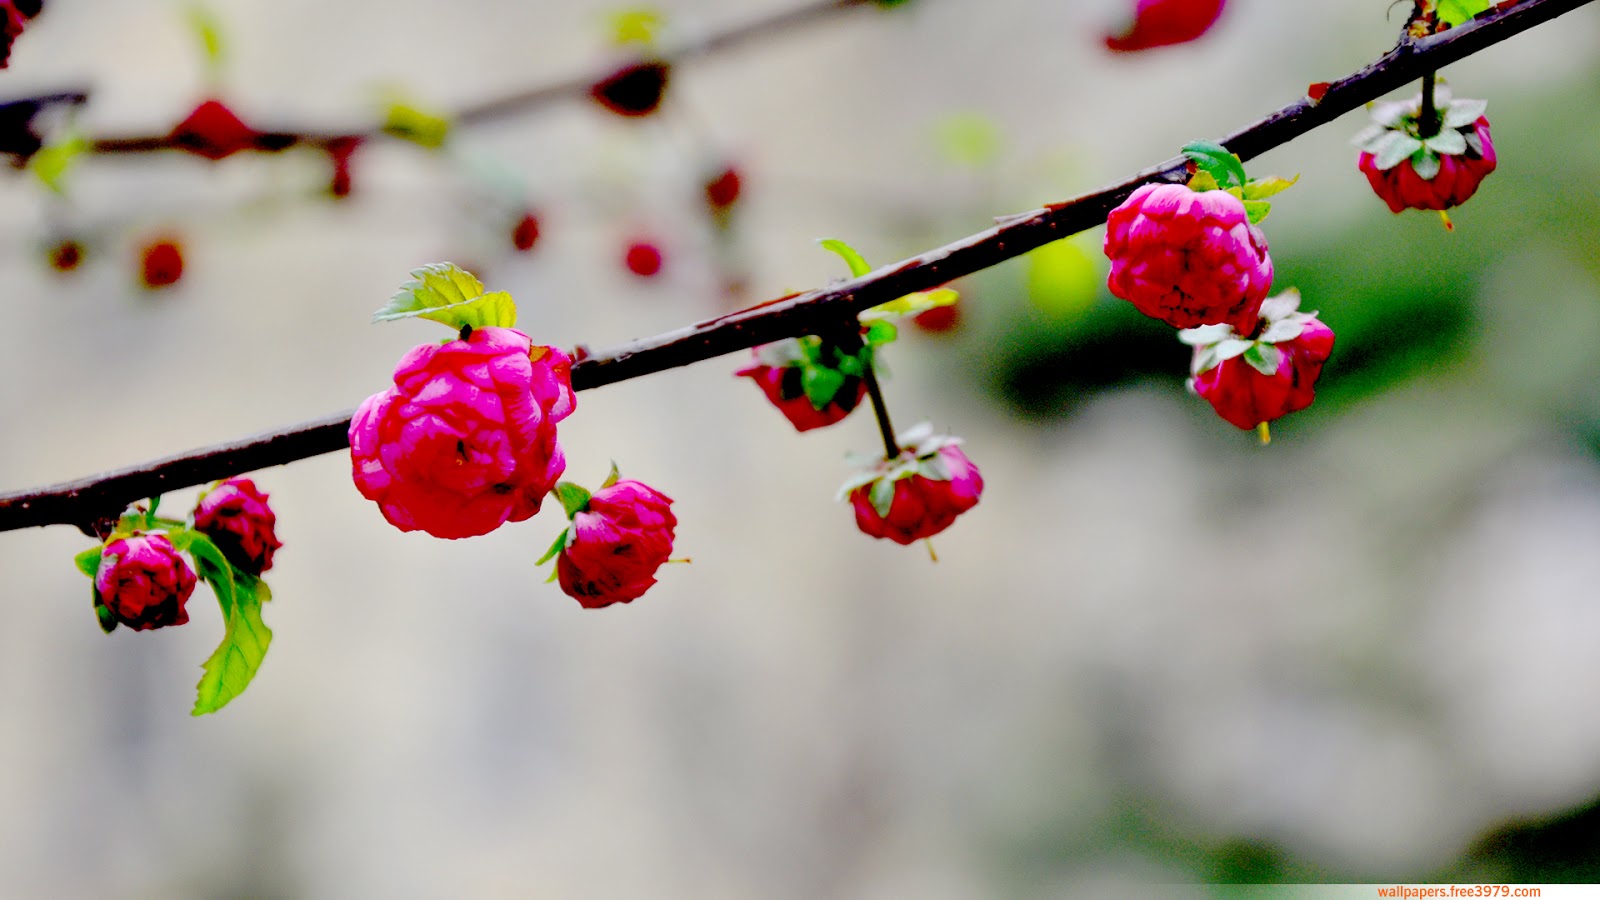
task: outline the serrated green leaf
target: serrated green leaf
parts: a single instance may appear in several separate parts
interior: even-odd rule
[[[871,267],[860,253],[844,242],[834,239],[823,239],[818,242],[823,248],[835,253],[843,258],[850,270],[852,277],[859,277],[871,271]]]
[[[1263,200],[1243,200],[1242,202],[1247,214],[1250,223],[1257,224],[1264,220],[1271,212],[1271,203]]]
[[[1272,345],[1258,342],[1251,344],[1249,348],[1241,357],[1244,361],[1263,375],[1271,376],[1276,374],[1283,359],[1282,351]]]
[[[859,317],[861,321],[870,322],[889,317],[898,317],[913,316],[929,310],[955,304],[959,299],[959,294],[954,289],[942,288],[933,290],[913,293],[863,311]]]
[[[224,59],[225,49],[221,26],[214,12],[207,6],[201,3],[191,3],[188,9],[187,17],[189,24],[200,44],[208,68],[214,71],[219,68]]]
[[[423,110],[407,102],[397,100],[388,104],[383,127],[384,132],[401,139],[406,140],[428,149],[436,149],[442,146],[448,137],[451,127],[450,121],[441,115]]]
[[[381,322],[415,317],[435,321],[457,330],[469,325],[473,328],[494,327],[514,327],[516,323],[516,306],[511,296],[504,292],[485,293],[483,284],[471,273],[451,263],[436,263],[411,271],[412,280],[404,284],[385,306],[373,314],[373,322]]]
[[[1297,175],[1290,180],[1275,176],[1262,179],[1252,180],[1241,188],[1241,199],[1248,201],[1253,200],[1264,200],[1276,195],[1294,186],[1301,176]]]
[[[869,493],[869,500],[880,517],[887,517],[891,510],[896,491],[896,481],[886,477],[878,480],[873,483]]]
[[[250,685],[263,662],[272,638],[272,633],[261,617],[261,601],[258,595],[259,580],[243,573],[237,573],[233,602],[229,611],[225,612],[225,636],[210,658],[203,664],[204,674],[197,686],[197,699],[191,715],[198,716],[218,711],[238,696]]]
[[[1458,155],[1466,152],[1467,144],[1464,136],[1460,131],[1448,128],[1425,140],[1423,145],[1437,153],[1447,155]]]
[[[74,563],[80,572],[91,578],[96,578],[102,556],[103,546],[97,546],[74,556]]]
[[[56,142],[47,144],[29,158],[27,167],[51,191],[58,194],[65,193],[65,179],[79,157],[90,149],[90,142],[82,134],[71,133]]]
[[[248,688],[265,656],[273,634],[261,618],[261,582],[257,578],[234,569],[213,542],[203,534],[191,531],[188,547],[196,562],[200,577],[210,585],[218,601],[225,627],[224,637],[212,655],[203,665],[204,673],[197,687],[197,699],[191,714],[196,716],[216,712]]]
[[[1212,141],[1193,141],[1182,148],[1182,154],[1193,161],[1199,170],[1207,172],[1215,179],[1219,186],[1242,185],[1248,181],[1248,177],[1239,158],[1220,144]]]
[[[884,319],[876,319],[868,323],[864,337],[864,342],[870,347],[877,347],[889,344],[896,340],[898,336],[898,329],[895,324]]]
[[[1374,164],[1380,171],[1386,171],[1400,164],[1423,146],[1420,140],[1402,132],[1392,131],[1373,144]]]
[[[1494,0],[1439,0],[1437,7],[1437,15],[1439,20],[1453,27],[1458,27],[1490,8]]]
[[[569,526],[560,532],[544,554],[536,561],[535,566],[541,566],[555,557],[566,547],[571,535],[571,527]]]
[[[551,491],[562,505],[566,515],[570,519],[586,509],[592,496],[591,492],[576,483],[563,481],[557,484]]]
[[[835,369],[823,366],[807,366],[802,370],[801,377],[802,391],[815,409],[820,411],[830,404],[846,381],[845,375]]]

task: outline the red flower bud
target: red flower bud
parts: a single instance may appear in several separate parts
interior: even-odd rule
[[[663,256],[657,245],[644,241],[636,241],[629,244],[625,252],[624,263],[628,270],[635,275],[644,278],[651,278],[659,273],[663,265]]]
[[[516,224],[512,233],[512,244],[518,251],[526,252],[532,249],[540,236],[540,225],[539,220],[532,211],[528,211]]]
[[[1105,43],[1109,49],[1121,52],[1135,51],[1189,42],[1202,36],[1214,25],[1224,9],[1225,0],[1138,0],[1132,25],[1123,34],[1107,36]]]
[[[626,65],[590,87],[590,94],[595,101],[615,114],[627,117],[641,117],[654,113],[659,107],[671,72],[669,64],[662,62],[643,62]]]
[[[82,261],[84,249],[81,243],[72,239],[63,239],[48,250],[49,261],[52,268],[60,272],[69,272],[75,270]]]
[[[346,198],[352,191],[351,163],[354,155],[364,141],[361,137],[352,135],[334,138],[327,143],[326,148],[333,170],[329,188],[330,194],[337,198]]]
[[[1190,388],[1210,403],[1221,418],[1246,431],[1307,407],[1314,401],[1314,386],[1333,347],[1335,334],[1312,314],[1298,312],[1299,294],[1292,291],[1269,299],[1262,307],[1263,332],[1256,341],[1241,339],[1225,325],[1184,331],[1179,338],[1195,346]]]
[[[936,334],[948,333],[958,327],[961,321],[961,306],[959,302],[924,310],[914,316],[912,320],[917,327],[925,332]]]
[[[573,514],[569,535],[556,560],[556,572],[562,590],[586,608],[601,608],[619,602],[632,602],[656,583],[655,573],[671,556],[676,519],[670,509],[671,499],[638,481],[624,479],[595,492],[584,509]]]
[[[739,199],[742,188],[741,176],[737,170],[731,166],[724,169],[707,181],[704,188],[707,202],[713,213],[722,213],[728,211]]]
[[[272,567],[274,552],[282,546],[275,534],[276,516],[268,504],[268,495],[260,491],[250,478],[231,478],[218,484],[202,495],[194,513],[194,529],[208,536],[233,566],[246,573],[258,576]]]
[[[142,250],[141,274],[144,285],[148,288],[154,289],[169,286],[179,281],[183,273],[184,265],[181,247],[177,242],[169,239],[161,239],[148,245]]]
[[[1227,322],[1239,333],[1249,335],[1256,326],[1257,312],[1273,281],[1273,268],[1264,234],[1250,222],[1242,200],[1221,190],[1197,192],[1184,185],[1162,183],[1143,185],[1109,215],[1103,250],[1111,261],[1110,292],[1133,303],[1141,312],[1180,329]]]
[[[920,426],[901,435],[898,441],[905,450],[895,459],[882,461],[846,484],[844,489],[852,504],[859,529],[871,537],[889,539],[904,545],[940,533],[951,525],[958,516],[978,505],[984,483],[978,468],[961,452],[957,438],[932,434],[931,427]]]
[[[176,146],[212,160],[218,160],[255,146],[259,133],[245,124],[227,107],[217,100],[205,100],[183,121],[174,128],[168,139]]]
[[[165,535],[135,535],[110,541],[102,550],[101,562],[95,577],[94,586],[97,601],[111,612],[117,621],[139,631],[184,624],[188,621],[185,605],[196,585],[196,575]]]

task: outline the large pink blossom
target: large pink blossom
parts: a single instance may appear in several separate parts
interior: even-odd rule
[[[1464,203],[1474,195],[1480,184],[1497,167],[1497,155],[1491,138],[1488,120],[1480,115],[1471,127],[1483,151],[1479,153],[1470,148],[1463,154],[1437,154],[1439,169],[1432,179],[1424,179],[1418,174],[1409,158],[1386,170],[1379,170],[1373,152],[1362,152],[1358,159],[1359,170],[1366,175],[1374,191],[1396,213],[1409,209],[1444,211]]]
[[[135,534],[110,541],[102,550],[101,562],[95,576],[94,585],[98,601],[108,609],[118,622],[140,631],[185,624],[188,620],[185,605],[197,584],[196,574],[166,536],[159,534]]]
[[[676,519],[670,508],[671,498],[636,480],[622,480],[595,492],[584,509],[573,514],[569,539],[556,559],[556,571],[562,590],[586,608],[599,608],[636,599],[656,583],[655,573],[671,556]]]
[[[1110,292],[1133,303],[1141,312],[1181,329],[1226,322],[1242,335],[1249,335],[1256,326],[1258,308],[1272,286],[1273,268],[1264,234],[1250,223],[1242,200],[1221,190],[1197,192],[1184,185],[1163,183],[1143,185],[1109,215],[1103,250],[1111,261]]]
[[[532,345],[529,337],[512,328],[484,327],[449,343],[419,345],[402,358],[394,373],[394,387],[365,399],[355,414],[349,430],[355,484],[364,496],[378,503],[385,518],[402,531],[421,530],[441,538],[462,538],[485,534],[506,522],[531,518],[564,469],[565,459],[557,440],[556,423],[571,413],[575,405],[568,357],[556,348]]]

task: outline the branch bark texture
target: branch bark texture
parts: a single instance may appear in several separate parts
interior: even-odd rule
[[[870,307],[962,277],[1103,223],[1110,211],[1146,182],[1188,180],[1187,160],[1180,155],[1089,194],[1002,219],[997,226],[830,287],[781,298],[737,312],[595,352],[580,347],[572,373],[574,389],[586,390],[695,363],[767,342],[816,332]],[[65,523],[91,530],[94,522],[117,514],[129,503],[153,495],[346,448],[350,410],[318,420],[70,482],[0,496],[0,531]],[[1220,143],[1245,160],[1259,156],[1433,71],[1596,0],[1524,0],[1439,34],[1417,41],[1405,40],[1365,68],[1329,85],[1319,102],[1302,98],[1227,136]],[[853,5],[843,0],[825,6]]]

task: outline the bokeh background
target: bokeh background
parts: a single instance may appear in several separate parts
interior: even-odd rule
[[[1281,421],[1265,450],[1183,391],[1188,349],[1104,291],[1098,232],[964,280],[960,325],[938,336],[911,329],[888,353],[890,403],[903,426],[925,419],[963,435],[988,482],[983,503],[937,540],[940,557],[863,537],[834,496],[847,452],[875,446],[870,416],[798,436],[723,359],[585,393],[562,433],[572,479],[596,484],[611,461],[676,497],[682,565],[636,604],[586,612],[532,566],[561,525],[559,509],[464,543],[396,533],[353,489],[343,453],[257,473],[280,515],[271,652],[254,686],[220,715],[190,719],[191,689],[222,628],[203,588],[183,629],[102,637],[71,556],[91,544],[66,526],[0,534],[0,889],[15,897],[1017,897],[1091,894],[1153,882],[1600,880],[1600,216],[1600,9],[1586,8],[1448,69],[1457,94],[1488,97],[1502,165],[1446,233],[1432,214],[1391,215],[1353,167],[1360,112],[1270,153],[1251,172],[1304,175],[1266,222],[1282,286],[1298,286],[1340,336],[1313,409]],[[680,69],[660,117],[627,123],[579,100],[458,133],[440,154],[380,140],[357,156],[352,198],[326,199],[327,159],[309,150],[208,162],[185,154],[86,160],[61,201],[20,172],[0,185],[6,349],[0,355],[0,490],[61,480],[346,409],[384,386],[394,360],[437,327],[366,322],[415,265],[451,258],[518,297],[523,328],[542,342],[603,347],[844,275],[815,238],[840,237],[883,263],[984,228],[994,217],[1087,190],[1242,125],[1384,52],[1400,27],[1387,2],[1233,2],[1214,33],[1195,45],[1119,58],[1098,42],[1127,12],[1122,1],[920,0],[893,12],[867,8]],[[213,0],[230,52],[214,85],[178,3],[52,0],[0,76],[4,97],[82,85],[94,95],[78,121],[91,132],[162,131],[213,92],[253,123],[333,127],[372,120],[386,88],[444,108],[617,61],[603,2]],[[785,7],[794,0],[662,1],[668,44]],[[182,282],[161,292],[137,286],[137,246],[170,231],[189,254]],[[725,159],[744,172],[745,196],[724,231],[705,216],[701,177]],[[621,248],[638,235],[663,247],[664,273],[646,281],[624,271]],[[85,266],[64,278],[43,262],[48,242],[69,232],[87,243]],[[532,254],[512,253],[506,233],[524,203],[539,209],[545,231]]]

